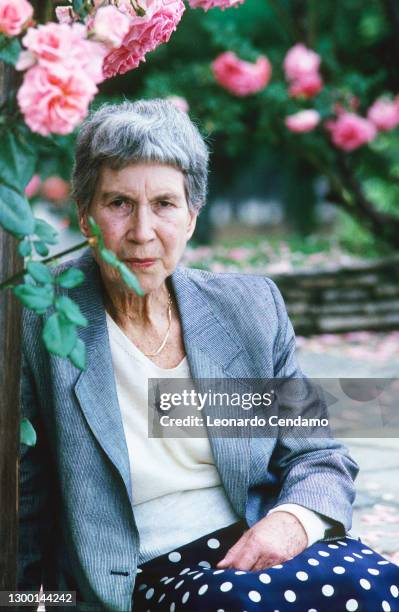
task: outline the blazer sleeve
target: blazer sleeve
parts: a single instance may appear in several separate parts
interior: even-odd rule
[[[33,374],[30,368],[24,350],[22,358],[20,396],[21,402],[21,416],[29,419],[35,429],[37,436],[36,446],[31,447],[24,444],[20,444],[19,469],[19,526],[18,547],[17,590],[26,590],[39,591],[42,583],[43,573],[43,562],[46,553],[45,548],[46,535],[48,534],[48,524],[45,526],[46,518],[50,516],[48,478],[49,466],[50,462],[45,443],[45,437],[39,414],[39,407]]]
[[[279,476],[281,487],[275,506],[288,503],[298,504],[322,515],[331,520],[333,527],[327,532],[326,536],[342,535],[352,527],[352,506],[355,496],[354,481],[359,470],[358,466],[349,454],[347,447],[330,437],[290,437],[282,435],[278,439],[271,460],[271,466]],[[274,378],[306,378],[297,363],[295,335],[281,294],[274,281],[266,278],[274,299],[279,326],[274,353]],[[325,405],[322,409],[324,417],[327,411]]]

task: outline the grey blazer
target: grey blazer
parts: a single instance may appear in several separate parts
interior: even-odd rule
[[[103,300],[103,287],[97,263],[88,248],[78,259],[59,266],[56,273],[74,264],[85,272],[85,283],[73,290],[59,289],[77,302],[90,324],[78,332],[87,346],[88,368],[81,373],[69,361],[47,353],[41,339],[43,318],[25,309],[23,316],[22,414],[30,419],[39,435],[36,447],[21,446],[20,460],[19,543],[18,586],[19,590],[38,589],[42,582],[46,590],[76,590],[79,610],[130,610],[137,566],[139,539],[134,517],[128,453],[118,402]],[[187,357],[193,378],[248,378],[303,377],[295,357],[295,337],[281,294],[271,279],[255,275],[217,274],[178,267],[171,278],[180,314]],[[331,520],[336,528],[330,535],[340,536],[351,527],[352,502],[355,496],[353,482],[358,470],[345,447],[332,439],[275,438],[253,437],[222,438],[211,436],[210,442],[215,462],[227,495],[235,511],[251,526],[265,515],[271,507],[284,503],[296,503],[320,513]]]

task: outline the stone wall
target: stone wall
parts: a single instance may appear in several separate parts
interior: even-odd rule
[[[315,270],[297,270],[293,272],[267,275],[275,281],[283,296],[296,333],[303,335],[309,335],[318,333],[341,332],[360,330],[386,330],[399,329],[399,255],[360,263],[347,267],[338,266]]]

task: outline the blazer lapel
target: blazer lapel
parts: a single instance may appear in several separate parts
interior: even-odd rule
[[[131,478],[128,452],[118,400],[110,347],[103,298],[103,291],[100,271],[90,251],[86,251],[80,258],[80,266],[85,274],[85,283],[70,295],[73,299],[78,302],[82,312],[89,322],[88,327],[80,329],[80,336],[86,345],[87,357],[87,369],[81,372],[74,388],[75,393],[89,426],[101,447],[122,476],[130,501],[132,502]]]
[[[228,332],[222,321],[218,319],[206,297],[184,268],[178,267],[172,275],[171,279],[176,298],[183,330],[184,343],[192,377],[198,390],[202,392],[208,391],[212,382],[208,379],[237,379],[250,377],[247,355],[237,342]],[[238,513],[244,515],[249,481],[250,441],[251,432],[249,426],[236,429],[235,437],[227,437],[219,428],[207,427],[209,440],[218,472],[234,506]],[[217,417],[236,416],[246,416],[237,410],[211,406],[208,400],[203,410],[203,416]],[[246,381],[235,380],[231,383],[242,391]]]

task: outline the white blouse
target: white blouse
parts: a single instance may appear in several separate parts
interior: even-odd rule
[[[108,313],[106,315],[118,398],[127,445],[131,474],[134,515],[140,538],[139,564],[165,553],[215,530],[230,525],[240,519],[227,498],[216,467],[208,437],[186,438],[148,438],[148,378],[191,378],[187,356],[175,368],[161,368],[144,355],[125,334]],[[283,504],[270,511],[286,510],[298,517],[307,532],[309,545],[323,537],[326,527],[330,525],[316,513],[296,504]]]

